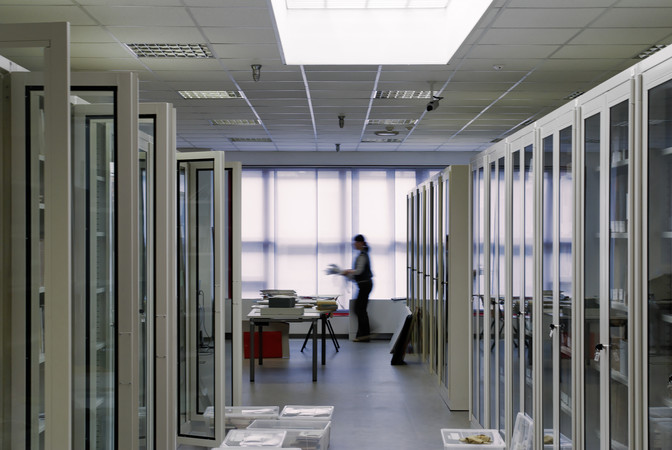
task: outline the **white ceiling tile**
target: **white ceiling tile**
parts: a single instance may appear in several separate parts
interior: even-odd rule
[[[122,43],[166,43],[170,44],[179,43],[206,43],[198,29],[192,26],[136,26],[130,27],[114,26],[110,26],[106,28]]]
[[[0,5],[0,23],[25,23],[48,22],[68,22],[72,25],[95,25],[96,23],[79,8],[76,6],[53,6],[31,5],[27,6],[9,5]]]
[[[140,6],[88,6],[84,8],[97,20],[103,25],[118,26],[194,26],[193,21],[190,17],[185,8],[178,7]]]
[[[608,45],[627,45],[640,44],[644,46],[657,43],[664,38],[670,35],[672,31],[670,28],[660,28],[649,27],[645,28],[608,28],[588,29],[584,30],[567,44],[576,45],[580,44],[585,45],[597,45],[601,44]]]
[[[554,54],[551,58],[572,59],[580,58],[593,59],[623,59],[632,58],[645,49],[640,45],[568,45],[563,47]]]
[[[531,8],[527,9],[521,8],[512,8],[504,10],[494,23],[492,27],[499,28],[517,28],[521,29],[532,28],[582,28],[587,26],[604,11],[600,8]]]
[[[275,31],[269,27],[203,27],[202,30],[209,42],[217,44],[221,43],[228,44],[233,44],[237,43],[244,44],[272,44],[277,47]]]
[[[273,24],[269,11],[266,7],[255,8],[217,7],[195,7],[190,9],[191,12],[198,25],[202,27],[265,27],[272,28]]]
[[[507,58],[511,58],[524,56],[535,59],[538,58],[545,58],[549,56],[560,47],[556,45],[542,45],[531,44],[527,45],[479,45],[469,54],[469,58],[481,58],[496,59],[505,62]]]
[[[667,4],[668,8],[642,8],[638,7],[624,8],[614,8],[608,11],[593,24],[596,27],[619,27],[628,28],[633,27],[637,28],[656,27],[662,27],[669,28],[672,23],[672,6]]]

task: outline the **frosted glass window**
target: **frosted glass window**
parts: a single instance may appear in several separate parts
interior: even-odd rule
[[[370,244],[374,284],[372,298],[406,297],[406,234],[407,220],[406,195],[415,185],[436,174],[438,170],[421,169],[415,170],[329,168],[325,169],[244,169],[242,175],[242,296],[249,298],[259,297],[259,289],[294,289],[301,295],[339,294],[340,308],[346,308],[353,293],[352,283],[342,277],[326,275],[325,268],[332,263],[344,268],[351,267],[356,256],[351,244],[353,236],[362,233]]]

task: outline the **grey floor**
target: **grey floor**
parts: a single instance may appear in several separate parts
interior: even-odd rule
[[[262,367],[256,367],[254,384],[249,381],[248,364],[245,360],[242,397],[243,405],[254,406],[278,405],[281,409],[284,405],[334,405],[330,446],[330,450],[354,450],[401,449],[418,450],[443,449],[440,428],[471,428],[466,411],[451,412],[440,396],[436,379],[414,355],[406,355],[406,365],[394,366],[390,364],[389,340],[377,340],[367,343],[353,343],[344,338],[339,340],[341,347],[338,353],[328,341],[326,366],[318,365],[318,382],[312,382],[312,343],[301,353],[302,339],[290,339],[290,359],[265,359]]]

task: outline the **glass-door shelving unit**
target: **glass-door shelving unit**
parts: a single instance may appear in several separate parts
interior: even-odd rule
[[[650,450],[661,450],[667,448],[672,438],[672,201],[672,115],[672,81],[668,71],[658,69],[645,79],[646,85],[644,101],[645,109],[643,113],[646,121],[644,147],[646,200],[643,205],[645,221],[644,234],[646,238],[644,250],[645,256],[644,263],[645,271],[643,281],[644,299],[643,312],[645,319],[644,336],[646,340],[646,351],[644,369],[646,388],[644,394],[646,407],[644,411],[646,432],[644,439]]]

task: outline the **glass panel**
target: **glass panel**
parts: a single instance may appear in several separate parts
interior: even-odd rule
[[[542,266],[543,324],[541,332],[543,358],[542,365],[542,411],[544,434],[553,434],[553,351],[552,338],[549,332],[550,326],[553,322],[553,298],[555,265],[554,260],[554,216],[553,212],[554,204],[553,155],[553,134],[544,138],[542,142],[543,160],[542,185]]]
[[[44,256],[45,220],[45,209],[44,174],[45,157],[44,126],[44,91],[30,91],[27,104],[30,119],[27,128],[30,156],[30,164],[27,168],[26,179],[29,202],[26,222],[30,228],[26,230],[29,242],[29,256],[28,260],[30,275],[27,279],[27,290],[26,313],[27,323],[26,336],[30,336],[27,355],[30,361],[28,381],[28,411],[30,438],[26,448],[37,449],[45,448],[45,362],[46,358],[45,347],[45,302],[48,298],[45,291],[44,282],[45,261]]]
[[[153,378],[151,369],[153,361],[151,319],[154,315],[153,281],[154,277],[152,257],[154,235],[152,198],[153,186],[153,150],[155,130],[155,117],[141,117],[139,122],[140,126],[139,141],[139,287],[140,291],[139,330],[138,344],[139,348],[139,427],[138,431],[139,441],[139,450],[151,448],[151,438],[152,422],[149,417],[151,411]]]
[[[215,346],[214,307],[215,303],[214,254],[214,203],[215,199],[214,182],[214,161],[180,161],[178,165],[178,343],[178,389],[179,435],[211,439],[215,439],[215,378],[223,375],[215,373]]]
[[[480,324],[481,318],[481,306],[480,275],[481,271],[479,250],[480,246],[480,226],[481,228],[479,177],[481,169],[472,173],[472,254],[472,325],[473,331],[472,354],[472,402],[473,414],[476,420],[480,423],[479,393],[483,386],[479,374],[479,361],[481,328]]]
[[[628,417],[630,409],[629,399],[628,362],[628,337],[629,321],[627,292],[630,267],[628,255],[629,240],[628,225],[629,169],[629,102],[626,100],[610,109],[610,176],[609,215],[610,224],[609,299],[609,316],[610,392],[611,397],[610,408],[610,433],[613,447],[628,447]]]
[[[490,165],[490,221],[489,225],[490,233],[490,241],[489,245],[490,259],[490,291],[488,297],[487,305],[490,315],[488,327],[490,338],[490,346],[489,351],[490,365],[488,377],[488,382],[491,389],[489,401],[490,401],[490,428],[497,428],[498,410],[498,403],[499,398],[497,394],[498,386],[497,372],[498,362],[497,346],[498,342],[497,337],[499,314],[498,299],[499,275],[498,266],[499,260],[497,256],[498,244],[498,223],[499,219],[498,214],[498,198],[499,188],[497,174],[496,165],[493,161]]]
[[[559,299],[560,311],[559,321],[560,327],[559,331],[560,359],[559,385],[560,393],[560,433],[567,438],[564,442],[569,442],[568,447],[563,446],[563,449],[571,448],[572,434],[572,413],[571,406],[572,354],[571,350],[572,336],[572,297],[573,279],[572,272],[573,268],[572,261],[573,202],[572,189],[572,127],[568,127],[559,131],[559,208],[558,212],[559,232]]]
[[[648,91],[648,126],[648,257],[647,261],[648,301],[648,408],[649,432],[648,441],[650,449],[662,449],[669,445],[669,421],[660,418],[672,418],[672,204],[670,200],[672,196],[672,120],[672,80]]]
[[[514,151],[512,155],[512,259],[512,289],[513,303],[512,307],[513,315],[512,319],[513,339],[512,372],[512,418],[520,411],[522,362],[521,355],[522,343],[524,343],[524,327],[523,316],[520,312],[522,293],[523,258],[522,239],[522,201],[523,187],[521,179],[521,151]]]
[[[225,304],[226,317],[233,318],[233,256],[232,252],[233,232],[233,204],[231,195],[233,184],[233,169],[227,168],[224,173],[224,186],[226,186],[226,194],[224,197],[226,205],[224,209],[225,215],[224,219],[226,228],[225,235],[226,248],[225,261],[227,272],[223,292]],[[225,384],[225,405],[233,405],[233,381],[234,365],[232,337],[232,329],[227,329],[225,340],[226,345],[225,354],[226,381]]]
[[[85,405],[75,403],[74,440],[77,446],[99,449],[115,448],[116,411],[115,396],[116,384],[116,247],[115,174],[116,160],[115,137],[115,93],[110,90],[80,90],[73,88],[73,97],[78,100],[72,105],[73,191],[73,220],[74,234],[80,238],[73,240],[73,289],[74,293],[73,372],[75,398],[85,398]]]
[[[525,388],[524,393],[524,412],[533,418],[533,377],[532,373],[533,335],[533,315],[532,300],[534,285],[533,273],[534,269],[534,188],[533,153],[533,145],[524,147],[524,198],[523,202],[524,226],[524,305],[523,313],[524,317],[525,354],[524,361]]]
[[[593,357],[596,345],[600,342],[599,315],[600,273],[600,213],[600,115],[597,114],[586,119],[584,125],[585,134],[584,147],[585,172],[584,225],[584,316],[585,320],[584,329],[585,377],[584,381],[585,403],[584,419],[585,427],[585,449],[600,448],[600,385],[599,366]]]
[[[498,209],[497,255],[498,284],[495,309],[498,316],[496,333],[498,365],[499,389],[498,395],[499,399],[499,429],[505,436],[505,397],[506,387],[505,366],[505,332],[507,319],[504,314],[505,298],[505,288],[506,280],[505,276],[506,260],[505,246],[506,226],[506,201],[505,158],[501,157],[498,161],[498,179],[497,183],[498,195],[497,209]]]

